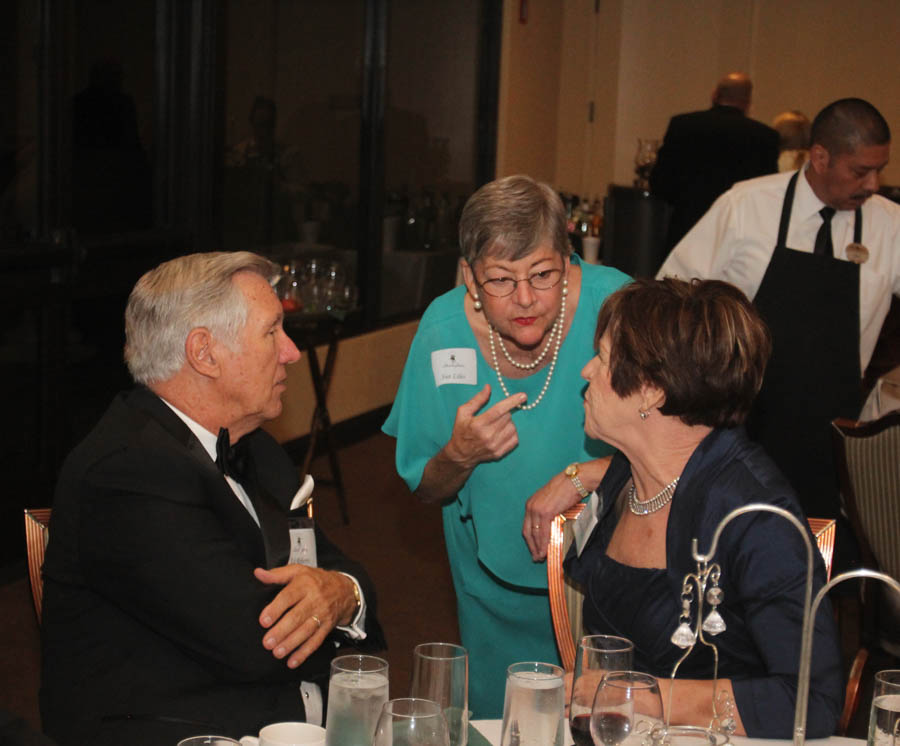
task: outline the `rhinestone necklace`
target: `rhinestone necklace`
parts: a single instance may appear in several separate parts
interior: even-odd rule
[[[523,410],[529,410],[535,408],[543,398],[550,384],[558,357],[562,339],[565,320],[567,293],[568,295],[567,281],[563,280],[561,305],[559,314],[551,330],[544,352],[554,343],[554,349],[548,369],[547,377],[539,394],[533,402],[518,407]],[[501,388],[506,398],[511,396],[501,374],[494,339],[494,330],[492,325],[488,322],[488,337],[493,365]],[[533,368],[545,354],[543,353],[532,365],[520,365],[510,360],[517,368]],[[506,352],[501,339],[501,348]],[[499,332],[496,337],[500,339]]]
[[[666,505],[671,500],[680,477],[675,477],[672,481],[665,486],[662,490],[653,497],[645,501],[639,500],[636,495],[636,487],[633,479],[627,495],[629,507],[632,513],[639,516],[648,515],[658,511]]]

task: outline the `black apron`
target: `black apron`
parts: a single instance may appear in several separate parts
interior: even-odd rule
[[[837,417],[857,418],[861,405],[861,375],[859,357],[859,264],[787,248],[786,243],[798,172],[791,178],[784,198],[777,243],[754,302],[772,332],[773,350],[762,386],[746,426],[751,436],[763,445],[796,490],[806,515],[814,517],[838,517],[841,505],[833,460],[830,421]],[[858,207],[855,215],[854,242],[861,243],[862,213]]]

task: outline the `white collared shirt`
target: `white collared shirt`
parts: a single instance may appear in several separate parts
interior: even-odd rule
[[[709,210],[675,247],[658,272],[656,277],[675,276],[685,279],[696,277],[728,281],[741,289],[751,300],[755,297],[772,256],[777,239],[782,206],[788,182],[794,172],[785,172],[740,182],[718,198]],[[900,296],[900,206],[875,194],[863,204],[862,244],[868,249],[869,259],[860,268],[860,365],[863,373],[871,359],[881,328],[890,306],[892,294]],[[818,212],[825,205],[813,192],[805,176],[803,172],[798,179],[786,242],[788,248],[812,253],[822,219]],[[846,246],[854,241],[855,210],[839,210],[833,217],[831,227],[835,259],[847,260]]]

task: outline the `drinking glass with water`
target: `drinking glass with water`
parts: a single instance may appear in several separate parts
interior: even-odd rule
[[[555,665],[538,662],[524,662],[511,665],[507,670],[507,678],[501,740],[501,746],[563,746],[565,694],[563,669]]]
[[[875,678],[868,736],[868,746],[900,746],[900,670],[886,670],[876,673]]]
[[[383,706],[388,700],[388,663],[381,658],[364,655],[348,655],[335,658],[331,663],[326,730],[326,746],[371,746],[374,731]]]

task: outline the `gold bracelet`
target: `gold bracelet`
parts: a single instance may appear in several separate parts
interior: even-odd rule
[[[356,604],[356,608],[354,614],[354,616],[359,613],[362,603],[360,591],[358,583],[355,579],[351,578],[354,596]]]

